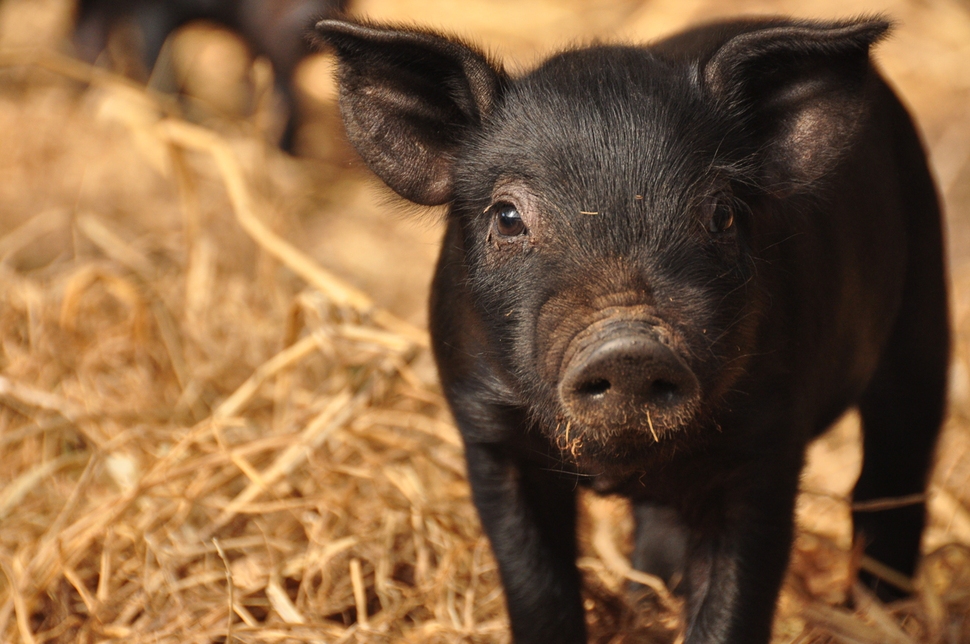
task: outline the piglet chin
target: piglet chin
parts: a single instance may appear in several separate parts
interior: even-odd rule
[[[556,423],[551,438],[565,460],[578,466],[580,470],[594,470],[605,466],[622,468],[624,463],[639,464],[657,459],[664,460],[674,453],[701,442],[705,433],[700,426],[697,400],[687,404],[678,406],[675,411],[646,408],[628,413],[625,423],[609,425],[591,425],[564,413]]]

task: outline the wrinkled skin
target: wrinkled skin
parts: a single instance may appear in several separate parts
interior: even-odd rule
[[[324,20],[316,33],[340,58],[341,109],[349,136],[371,169],[402,196],[418,204],[451,204],[432,294],[431,331],[442,384],[464,440],[474,500],[498,561],[516,642],[584,642],[585,636],[574,535],[577,482],[631,497],[638,522],[633,564],[669,579],[682,578],[688,643],[766,642],[792,541],[794,503],[806,445],[850,406],[859,406],[864,425],[865,460],[855,500],[922,493],[943,411],[948,347],[947,308],[939,207],[918,137],[906,112],[869,62],[869,48],[888,28],[882,21],[825,23],[761,20],[710,24],[647,47],[597,46],[563,52],[515,80],[472,48],[434,33]],[[916,565],[925,507],[856,514],[855,527],[869,555],[907,575]],[[885,596],[897,592],[873,577],[863,579]]]
[[[255,55],[265,55],[272,63],[276,78],[276,87],[290,115],[280,144],[287,152],[292,150],[296,104],[291,85],[293,73],[298,63],[310,52],[305,32],[315,20],[340,13],[346,9],[347,0],[80,0],[74,41],[79,57],[93,63],[105,48],[111,28],[121,21],[131,20],[141,33],[143,44],[142,56],[147,70],[153,68],[165,41],[172,32],[192,21],[209,20],[235,30],[247,43]]]

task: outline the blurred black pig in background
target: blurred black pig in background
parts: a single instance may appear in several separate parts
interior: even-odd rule
[[[632,561],[645,571],[683,580],[687,643],[766,642],[793,538],[793,511],[806,445],[851,406],[859,407],[864,427],[864,463],[854,501],[917,496],[913,504],[854,515],[857,537],[868,556],[908,576],[916,567],[924,518],[923,493],[944,408],[949,340],[940,210],[921,143],[909,116],[870,62],[869,49],[890,27],[884,20],[820,22],[761,19],[710,24],[646,47],[600,45],[564,51],[518,79],[471,47],[433,32],[336,21],[319,22],[316,33],[338,54],[341,109],[349,137],[371,169],[402,197],[423,205],[449,204],[447,227],[432,293],[431,328],[442,385],[464,440],[474,500],[500,566],[514,638],[519,642],[584,642],[585,628],[574,537],[577,481],[632,498],[639,525]],[[897,592],[876,575],[863,580],[885,596]]]
[[[234,30],[244,39],[253,54],[267,57],[273,67],[277,89],[287,111],[287,120],[280,144],[283,149],[292,152],[297,108],[291,78],[298,63],[310,52],[306,33],[315,20],[336,15],[346,10],[348,0],[79,0],[74,41],[79,57],[93,63],[107,45],[110,32],[117,25],[127,22],[137,28],[142,45],[141,52],[146,69],[151,70],[157,61],[164,42],[172,32],[192,21],[207,20]]]

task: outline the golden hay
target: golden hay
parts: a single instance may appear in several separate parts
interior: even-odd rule
[[[496,567],[469,500],[460,443],[435,382],[425,332],[388,312],[289,242],[287,232],[306,204],[308,177],[328,172],[304,167],[267,147],[251,123],[221,124],[224,136],[180,119],[175,105],[120,78],[53,54],[0,53],[0,173],[0,203],[8,207],[0,232],[0,642],[509,642]],[[798,513],[801,527],[775,630],[777,643],[970,642],[970,550],[964,537],[970,472],[967,400],[952,411],[931,498],[936,544],[947,543],[928,556],[913,599],[886,606],[849,580],[860,563],[845,539],[821,519],[844,523],[850,509],[843,493],[824,493],[808,474]],[[679,628],[678,603],[655,578],[631,570],[626,557],[631,526],[622,501],[582,495],[582,558],[591,642],[677,641]],[[969,318],[965,302],[957,307],[958,357],[966,365]],[[631,580],[648,588],[638,597],[625,592]],[[834,436],[852,442],[851,419]]]

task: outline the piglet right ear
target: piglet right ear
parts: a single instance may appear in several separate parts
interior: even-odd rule
[[[829,173],[852,148],[854,138],[863,126],[872,98],[868,95],[875,77],[869,58],[869,48],[885,35],[891,24],[880,19],[844,22],[768,21],[735,24],[747,26],[728,39],[706,64],[703,70],[705,85],[723,104],[741,110],[754,144],[760,151],[770,189],[780,196],[804,189]]]
[[[422,205],[440,205],[453,198],[453,161],[459,146],[470,130],[480,124],[497,101],[506,75],[480,53],[459,42],[430,32],[397,29],[332,20],[322,20],[314,27],[320,41],[336,50],[339,61],[340,106],[348,136],[368,166],[393,190],[407,199]]]

